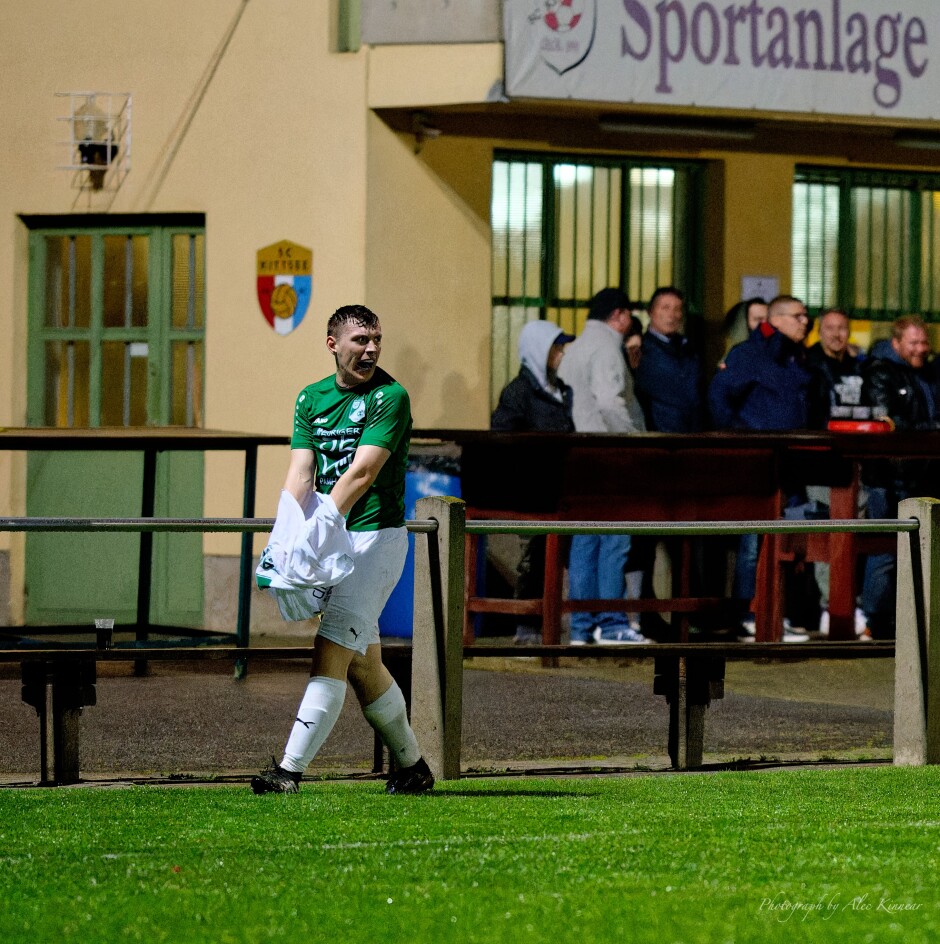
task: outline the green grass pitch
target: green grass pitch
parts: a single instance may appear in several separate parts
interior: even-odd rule
[[[5,942],[319,942],[578,942],[684,942],[937,942],[940,933],[940,769],[875,768],[558,779],[488,779],[442,784],[428,797],[387,797],[380,783],[305,783],[300,796],[253,796],[247,787],[217,787],[1,790],[0,798],[0,941]]]

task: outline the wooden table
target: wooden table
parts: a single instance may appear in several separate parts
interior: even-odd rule
[[[288,445],[290,437],[178,427],[153,428],[108,428],[86,429],[36,428],[0,428],[0,449],[7,451],[140,451],[143,455],[143,475],[141,495],[141,517],[153,517],[155,504],[157,454],[168,451],[237,451],[245,453],[242,517],[254,517],[258,447],[265,445]],[[135,631],[138,641],[145,641],[148,635],[151,594],[153,534],[143,531],[140,536],[140,552]],[[247,646],[249,637],[252,548],[253,534],[244,533],[241,546],[238,614],[235,638],[238,646]]]
[[[451,442],[459,446],[463,494],[470,518],[520,518],[571,521],[745,521],[779,519],[785,496],[801,484],[829,485],[831,489],[830,516],[835,519],[855,519],[860,463],[866,459],[890,457],[940,458],[940,433],[834,434],[825,432],[769,433],[638,434],[634,435],[521,433],[442,429],[415,430],[413,441]],[[830,639],[854,639],[855,564],[864,543],[854,534],[831,534],[801,542],[813,558],[830,560]],[[784,611],[780,563],[793,540],[767,534],[762,541],[756,602],[757,638],[762,641],[778,640]],[[578,607],[561,602],[561,567],[557,541],[550,541],[546,567],[546,594],[540,606],[519,609],[520,601],[501,601],[502,612],[540,612],[547,627],[546,642],[556,641],[561,611]]]

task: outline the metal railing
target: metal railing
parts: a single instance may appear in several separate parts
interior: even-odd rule
[[[581,533],[673,534],[808,533],[839,531],[897,533],[897,638],[895,646],[895,764],[940,763],[940,668],[934,669],[940,658],[940,501],[913,498],[900,503],[899,519],[652,523],[648,522],[466,521],[464,505],[456,500],[427,498],[417,502],[416,513],[440,522],[436,538],[416,542],[412,723],[433,769],[447,779],[460,777],[464,595],[464,535],[501,533],[548,534]],[[657,690],[666,696],[670,707],[670,754],[678,768],[701,764],[705,710],[711,698],[711,684],[720,681],[716,671],[733,649],[749,649],[755,659],[781,646],[758,643],[745,646],[710,643],[671,653],[649,645],[663,683]],[[792,649],[797,655],[830,658],[821,644],[811,653],[799,646]],[[870,643],[857,642],[838,647],[840,658],[850,648],[860,655]],[[569,654],[587,655],[581,646]],[[638,647],[623,646],[625,656]]]
[[[275,518],[116,518],[42,517],[0,517],[0,532],[154,532],[189,533],[263,533],[272,530]],[[437,522],[425,520],[409,520],[404,523],[410,532],[427,533],[436,529]]]
[[[136,517],[119,518],[61,517],[0,517],[0,532],[23,533],[179,533],[239,533],[243,534],[238,581],[238,601],[235,634],[207,634],[221,641],[233,638],[237,647],[248,648],[250,640],[252,558],[250,533],[263,533],[272,530],[275,518],[176,518]],[[142,563],[138,577],[137,600],[137,618],[132,627],[139,645],[146,642],[152,630],[185,632],[179,627],[163,627],[149,624],[152,568]],[[410,532],[427,534],[437,527],[436,522],[428,520],[408,520],[406,526]],[[236,676],[243,677],[248,665],[241,659],[236,666]],[[206,632],[190,631],[190,635]],[[144,671],[142,663],[137,671]]]
[[[465,530],[469,534],[484,535],[506,533],[525,535],[623,534],[630,535],[679,536],[733,534],[834,533],[889,533],[918,531],[919,524],[916,519],[839,519],[740,521],[680,522],[625,521],[621,522],[498,520],[468,520]]]
[[[940,672],[930,671],[940,633],[940,591],[940,502],[913,498],[901,504],[899,519],[853,520],[680,522],[590,522],[465,520],[465,506],[456,498],[425,498],[417,502],[418,519],[406,522],[409,530],[426,536],[415,542],[414,615],[412,654],[412,721],[425,755],[435,772],[447,780],[459,778],[462,701],[465,535],[505,533],[538,534],[614,533],[664,535],[843,532],[898,534],[898,580],[895,719],[895,763],[940,763]],[[709,682],[709,668],[728,646],[708,644],[670,653],[668,645],[662,647],[663,673],[668,674],[670,707],[670,739],[677,766],[688,766],[701,754],[703,714],[709,695],[695,702],[695,686]],[[271,529],[272,519],[184,519],[0,518],[0,531],[136,531],[257,532]],[[761,644],[751,646],[754,657],[760,658]]]
[[[516,534],[528,536],[540,535],[609,534],[647,535],[659,537],[758,533],[765,534],[856,533],[863,534],[917,531],[917,520],[878,519],[866,520],[851,519],[798,521],[783,520],[654,522],[644,521],[600,522],[580,521],[483,520],[464,521],[463,533],[473,535]],[[104,518],[59,516],[55,517],[0,517],[0,532],[38,533],[59,532],[86,533],[262,533],[270,531],[274,524],[273,518],[164,518],[148,517]],[[239,609],[235,639],[237,646],[248,647],[250,632],[250,561],[243,547],[239,583]],[[411,533],[433,533],[439,524],[432,519],[412,519],[404,523]],[[147,637],[145,626],[137,626],[138,642],[144,642]]]

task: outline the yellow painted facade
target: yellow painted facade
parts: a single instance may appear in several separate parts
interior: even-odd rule
[[[848,152],[806,156],[796,135],[792,153],[662,147],[662,142],[582,134],[591,117],[572,103],[531,104],[524,133],[515,136],[496,102],[502,71],[502,45],[385,46],[338,52],[337,0],[168,0],[149,2],[35,0],[11,6],[4,20],[4,56],[0,58],[6,133],[4,171],[0,180],[0,333],[0,426],[26,425],[28,231],[19,215],[205,213],[207,266],[205,424],[208,428],[287,434],[296,391],[332,368],[324,344],[325,319],[339,305],[363,301],[381,315],[387,341],[383,365],[411,391],[416,427],[485,428],[490,413],[490,176],[494,147],[615,153],[694,157],[714,166],[706,199],[706,319],[715,325],[738,298],[742,274],[773,274],[789,289],[791,190],[794,166],[802,160],[848,164]],[[71,173],[57,169],[64,159],[54,93],[85,90],[129,92],[133,97],[131,169],[119,190],[90,195],[73,189]],[[256,253],[284,239],[313,250],[313,292],[304,324],[288,336],[275,335],[261,315],[255,293]],[[206,461],[206,516],[240,514],[241,468],[230,456],[209,454]],[[287,460],[286,450],[261,450],[257,514],[272,516]],[[23,460],[0,453],[0,514],[23,514],[25,489]],[[429,109],[445,119],[452,114],[457,133],[417,139],[400,115]],[[237,539],[219,536],[205,540],[207,553],[235,553]],[[11,550],[15,585],[17,540],[0,533],[0,550]]]

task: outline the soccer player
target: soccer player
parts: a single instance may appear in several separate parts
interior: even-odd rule
[[[385,787],[388,793],[420,793],[432,789],[434,779],[408,722],[403,694],[381,661],[378,618],[402,571],[407,549],[407,533],[404,524],[404,486],[411,426],[410,402],[406,390],[378,366],[382,338],[378,317],[364,306],[339,307],[328,322],[326,343],[336,362],[336,373],[304,388],[296,402],[290,465],[284,487],[302,506],[313,489],[329,494],[346,520],[353,547],[354,571],[332,589],[315,638],[311,674],[280,763],[275,762],[250,781],[254,793],[296,793],[303,773],[328,736],[343,707],[348,678],[370,725],[377,731],[398,765]]]

